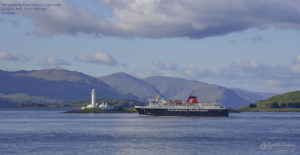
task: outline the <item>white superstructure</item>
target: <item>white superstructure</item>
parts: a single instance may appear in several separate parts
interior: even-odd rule
[[[155,99],[157,100],[149,99],[149,104],[146,106],[135,106],[136,108],[157,109],[226,109],[226,107],[218,105],[218,104],[214,102],[208,103],[199,103],[201,102],[193,103],[183,103],[177,104],[172,101],[168,100],[161,100]]]

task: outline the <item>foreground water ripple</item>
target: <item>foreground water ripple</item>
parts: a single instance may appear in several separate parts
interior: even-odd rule
[[[227,118],[187,117],[150,117],[140,116],[136,113],[116,114],[109,113],[97,114],[68,114],[62,113],[68,109],[0,109],[0,154],[34,154],[38,155],[49,154],[150,154],[226,154],[230,155],[235,154],[299,154],[300,140],[300,113],[292,112],[261,112],[233,113]]]

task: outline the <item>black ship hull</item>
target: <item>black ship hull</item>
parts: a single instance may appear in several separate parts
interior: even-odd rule
[[[212,117],[228,117],[228,113],[229,113],[228,109],[169,109],[151,108],[136,108],[139,114],[141,115],[145,115],[162,116],[195,116]]]

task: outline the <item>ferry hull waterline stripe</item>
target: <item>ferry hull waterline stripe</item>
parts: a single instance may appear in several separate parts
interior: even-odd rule
[[[178,109],[180,110],[172,109],[158,109],[140,108],[136,108],[139,114],[141,115],[145,115],[162,116],[198,116],[215,117],[228,117],[228,109],[218,109],[202,110],[204,109],[199,110],[195,109],[196,110],[188,110]]]

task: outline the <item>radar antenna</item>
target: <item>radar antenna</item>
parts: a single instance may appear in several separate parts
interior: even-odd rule
[[[195,91],[194,89],[193,89],[190,94],[189,96],[192,97],[197,97],[193,95]]]
[[[190,94],[190,96],[193,96],[194,92],[194,89],[193,89]]]

